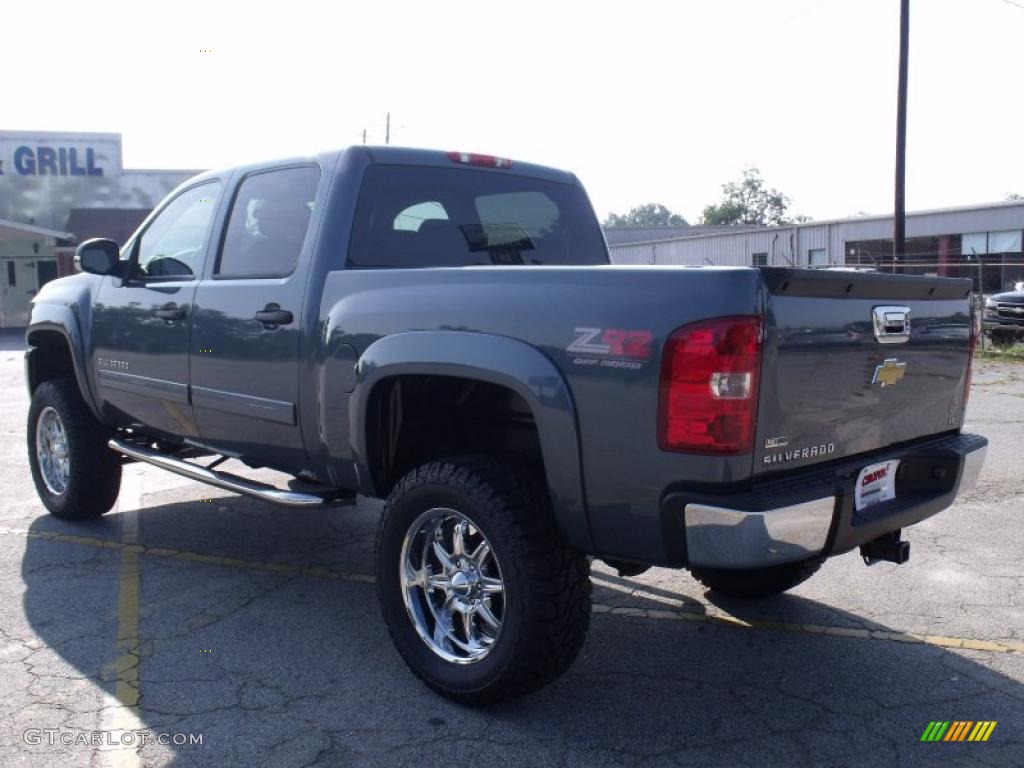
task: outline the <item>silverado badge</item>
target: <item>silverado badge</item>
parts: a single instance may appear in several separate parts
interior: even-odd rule
[[[905,375],[906,363],[900,362],[895,358],[884,359],[882,364],[876,366],[871,382],[871,384],[879,383],[882,388],[893,385],[902,379]]]

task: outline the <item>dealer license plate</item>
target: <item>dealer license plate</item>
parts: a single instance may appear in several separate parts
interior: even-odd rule
[[[895,498],[895,477],[900,460],[892,460],[866,466],[861,470],[856,481],[855,494],[855,506],[858,511],[875,504],[890,500]]]

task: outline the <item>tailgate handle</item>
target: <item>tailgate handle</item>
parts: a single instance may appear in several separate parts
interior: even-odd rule
[[[905,306],[875,306],[872,311],[873,326],[875,338],[882,344],[903,343],[909,340],[911,328],[910,321],[910,308]]]

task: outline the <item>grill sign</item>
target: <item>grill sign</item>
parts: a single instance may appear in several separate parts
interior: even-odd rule
[[[16,148],[13,154],[13,168],[19,174],[25,176],[47,175],[56,176],[104,176],[104,169],[97,162],[94,148],[84,148],[84,155],[79,155],[78,147],[61,147],[39,146],[35,147],[24,145]]]

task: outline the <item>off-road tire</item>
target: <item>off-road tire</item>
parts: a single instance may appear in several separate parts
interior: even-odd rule
[[[556,526],[543,473],[535,463],[516,456],[471,456],[431,462],[412,470],[394,487],[385,504],[376,542],[377,586],[381,610],[395,646],[411,670],[433,690],[461,704],[475,706],[498,703],[536,691],[557,678],[572,664],[582,647],[590,621],[591,591],[589,559],[565,544]],[[473,663],[459,664],[440,658],[417,633],[403,599],[404,584],[399,574],[403,542],[411,526],[425,512],[440,506],[459,511],[487,538],[500,565],[505,588],[502,631],[485,657]]]
[[[107,447],[108,429],[95,419],[83,399],[75,381],[68,379],[54,379],[40,384],[33,394],[27,421],[27,443],[31,472],[40,499],[51,514],[62,519],[80,520],[98,517],[112,508],[119,494],[121,477],[121,465],[119,457]],[[48,488],[42,477],[36,451],[36,426],[41,414],[50,406],[55,410],[65,430],[69,463],[69,476],[66,488],[59,495]]]
[[[780,594],[804,582],[817,572],[823,563],[823,559],[812,559],[755,569],[728,570],[720,569],[692,568],[691,573],[697,580],[711,591],[724,596],[748,599],[764,598]]]

